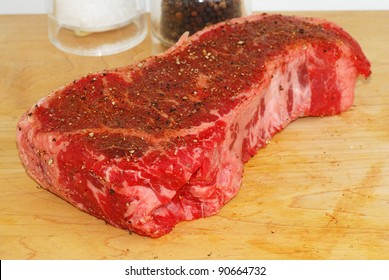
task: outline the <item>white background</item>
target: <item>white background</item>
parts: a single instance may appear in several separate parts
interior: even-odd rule
[[[363,280],[371,279],[378,280],[388,280],[387,268],[389,263],[388,261],[347,261],[338,261],[330,260],[324,261],[292,260],[288,261],[256,260],[217,260],[213,261],[197,260],[157,260],[149,261],[145,260],[91,261],[49,261],[23,260],[21,261],[5,261],[2,264],[2,279],[9,280],[22,280],[26,279],[53,280],[85,279],[104,280],[153,280],[157,279],[186,280],[198,279],[207,280],[233,279],[246,280],[256,280],[260,279],[269,280],[281,280],[285,279],[292,280],[312,280],[344,279]],[[131,267],[139,269],[144,268],[156,269],[171,268],[178,268],[183,265],[187,273],[191,269],[200,269],[207,268],[211,273],[207,276],[192,276],[188,275],[162,276],[142,276],[126,275],[125,271]],[[220,275],[218,270],[221,268],[237,269],[247,267],[266,267],[266,275],[239,275],[231,273]]]
[[[389,0],[313,0],[252,0],[252,9],[255,11],[274,11],[281,10],[279,11],[296,10],[389,10]],[[46,13],[46,4],[48,0],[0,0],[0,14],[41,14]]]

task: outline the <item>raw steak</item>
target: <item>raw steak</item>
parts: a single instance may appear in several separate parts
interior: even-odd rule
[[[82,210],[115,226],[151,237],[159,237],[171,231],[178,222],[212,215],[237,194],[241,184],[244,163],[269,141],[273,135],[298,117],[333,115],[346,110],[352,105],[356,78],[360,75],[369,77],[370,65],[356,41],[339,27],[324,20],[263,14],[233,20],[210,27],[188,38],[183,36],[176,46],[164,53],[124,67],[85,76],[59,89],[42,99],[21,118],[17,128],[17,140],[21,159],[30,176],[42,186]]]

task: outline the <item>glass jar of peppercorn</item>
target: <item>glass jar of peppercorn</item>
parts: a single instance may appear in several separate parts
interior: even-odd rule
[[[168,47],[174,44],[180,37],[184,33],[188,31],[191,35],[207,26],[233,18],[244,16],[250,13],[250,0],[153,0],[151,6],[151,19],[153,36],[157,38],[161,43]]]

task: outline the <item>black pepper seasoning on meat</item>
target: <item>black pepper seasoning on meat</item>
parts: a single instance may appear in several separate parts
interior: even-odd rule
[[[184,33],[188,31],[191,35],[207,26],[229,19],[239,17],[244,15],[244,0],[165,0],[161,0],[161,35],[163,40],[173,45],[180,37]]]

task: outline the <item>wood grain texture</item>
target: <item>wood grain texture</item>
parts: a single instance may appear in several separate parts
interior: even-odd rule
[[[27,176],[19,160],[15,140],[16,123],[24,111],[52,90],[86,73],[128,64],[151,54],[151,41],[150,36],[140,45],[124,53],[101,58],[75,56],[61,52],[48,42],[46,16],[0,16],[0,210],[0,259],[389,259],[389,64],[388,45],[389,11],[377,12],[323,12],[294,14],[324,17],[341,25],[359,41],[372,64],[372,77],[367,81],[358,81],[355,102],[351,110],[339,116],[319,118],[306,118],[298,120],[274,137],[270,144],[246,164],[243,184],[239,195],[223,208],[219,214],[208,218],[179,224],[170,234],[158,239],[145,238],[110,226],[80,211],[48,192],[39,188],[35,182]]]

